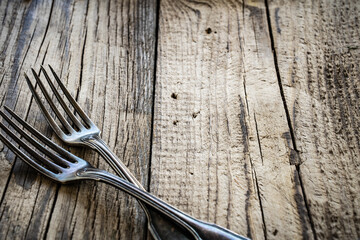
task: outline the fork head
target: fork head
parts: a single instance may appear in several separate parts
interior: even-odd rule
[[[35,86],[31,82],[28,76],[25,74],[26,81],[37,103],[44,114],[49,124],[61,140],[70,145],[87,146],[87,140],[95,138],[99,138],[101,132],[95,124],[90,119],[71,95],[51,66],[49,64],[49,67],[55,80],[61,89],[64,95],[80,118],[77,118],[73,112],[69,108],[64,99],[56,88],[43,66],[41,66],[40,72],[42,72],[50,87],[55,96],[69,118],[71,119],[72,125],[68,122],[53,101],[50,96],[39,76],[32,68],[32,73],[46,100],[61,123],[63,130],[61,127],[51,116],[35,89]]]
[[[0,140],[20,158],[32,167],[41,173],[58,182],[63,183],[78,180],[79,178],[78,174],[83,171],[92,167],[88,162],[70,153],[47,138],[23,120],[16,114],[5,106],[6,111],[24,128],[33,135],[36,139],[26,132],[20,127],[2,111],[0,109],[0,114],[5,121],[21,136],[19,137],[1,122],[0,123],[0,128],[8,137],[13,139],[13,141],[17,143],[19,147],[17,147],[0,132]],[[33,147],[29,147],[30,143]],[[26,139],[26,143],[23,139]]]

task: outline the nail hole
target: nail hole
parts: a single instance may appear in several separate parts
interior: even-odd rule
[[[196,112],[195,111],[192,115],[193,118],[195,119],[200,113],[200,111]]]
[[[173,121],[173,125],[176,126],[177,125],[179,121],[178,120],[174,120],[176,121]]]
[[[177,99],[178,95],[179,94],[173,93],[172,92],[171,96],[173,99]]]
[[[276,236],[278,232],[278,230],[276,228],[273,232],[273,235]]]
[[[211,28],[208,28],[205,30],[207,34],[210,34],[212,32]]]

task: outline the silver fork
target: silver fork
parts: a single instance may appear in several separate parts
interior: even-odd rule
[[[101,132],[99,129],[91,120],[78,104],[65,87],[58,76],[50,65],[48,65],[57,83],[70,103],[87,126],[84,126],[73,113],[69,108],[54,85],[45,69],[41,65],[41,71],[43,72],[44,76],[59,102],[67,114],[78,129],[77,130],[73,128],[60,112],[52,100],[47,90],[34,69],[32,71],[36,81],[50,106],[62,124],[69,133],[64,132],[51,116],[42,102],[28,76],[25,73],[25,78],[30,89],[37,103],[46,117],[48,122],[59,138],[67,144],[74,146],[82,146],[89,147],[95,150],[103,157],[107,160],[116,173],[144,190],[142,186],[123,163],[109,148],[105,142],[100,137]]]
[[[50,114],[42,102],[28,76],[25,73],[25,79],[36,101],[46,118],[48,122],[59,138],[68,145],[89,147],[97,152],[107,161],[117,174],[132,183],[139,188],[146,191],[136,178],[132,175],[127,167],[123,163],[110,149],[100,136],[101,132],[99,129],[91,120],[78,104],[65,87],[58,76],[50,65],[48,65],[57,83],[68,100],[83,121],[87,126],[82,124],[69,108],[54,85],[43,66],[40,67],[49,85],[63,109],[77,128],[78,129],[73,128],[60,112],[52,100],[47,90],[34,69],[31,69],[34,77],[42,92],[50,106],[61,123],[68,133],[64,132],[51,116]],[[149,210],[140,202],[139,202],[146,214],[148,221],[149,230],[155,239],[162,239],[160,230],[163,226],[158,226],[164,224],[162,219],[158,220],[158,216],[151,216],[156,214]]]
[[[50,65],[48,65],[57,83],[66,97],[78,114],[79,116],[87,126],[84,126],[77,118],[68,107],[54,85],[45,69],[41,65],[41,70],[44,74],[45,78],[60,104],[63,108],[77,129],[74,129],[59,111],[52,100],[44,85],[33,68],[32,72],[37,83],[50,106],[68,133],[64,132],[51,116],[42,102],[28,76],[25,73],[25,78],[35,99],[45,116],[48,122],[60,139],[70,145],[90,147],[96,151],[108,162],[118,175],[129,181],[142,190],[145,191],[143,187],[131,173],[123,163],[109,148],[100,136],[100,131],[98,128],[90,119],[77,103],[63,84],[58,76]],[[179,221],[175,224],[159,215],[151,209],[147,208],[142,202],[139,202],[146,214],[148,221],[148,227],[152,235],[156,239],[166,239],[168,232],[166,229],[173,229],[174,235],[178,236],[179,239],[186,239],[190,232],[194,236],[194,230],[189,225],[182,221]]]
[[[5,108],[15,120],[34,136],[36,139],[27,133],[12,120],[1,110],[0,114],[20,136],[20,138],[0,121],[0,128],[24,150],[21,150],[12,143],[0,132],[0,140],[21,159],[39,172],[60,183],[66,183],[81,180],[94,180],[104,182],[122,190],[134,197],[148,208],[157,213],[158,216],[166,220],[175,222],[181,225],[185,224],[189,229],[188,235],[183,235],[188,238],[201,239],[247,239],[217,225],[203,222],[195,219],[168,204],[143,190],[131,183],[121,178],[103,170],[95,168],[86,161],[72,154],[54,143],[28,124],[12,111],[6,107]],[[171,229],[161,229],[167,233],[163,236],[167,239],[173,239],[179,237],[176,232],[172,232]],[[25,143],[21,138],[27,139]],[[34,147],[29,147],[29,143]]]

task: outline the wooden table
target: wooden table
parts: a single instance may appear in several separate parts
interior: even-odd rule
[[[161,0],[126,1],[44,0],[23,1],[1,0],[0,5],[1,30],[0,35],[0,106],[7,105],[42,132],[60,144],[32,97],[23,77],[24,72],[30,73],[31,66],[38,72],[41,65],[51,64],[81,105],[101,129],[103,138],[149,191],[197,218],[216,223],[253,239],[358,239],[360,235],[359,131],[360,125],[360,2],[347,0],[291,1],[279,0],[225,1],[183,1]],[[88,182],[60,186],[31,169],[0,143],[0,239],[149,239],[144,214],[138,204],[124,193],[102,183]],[[79,148],[69,148],[72,152],[101,168],[112,171],[105,161],[92,151]]]

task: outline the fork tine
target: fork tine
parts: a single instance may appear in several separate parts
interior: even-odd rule
[[[54,180],[58,180],[56,178],[56,173],[53,172],[49,170],[30,158],[16,147],[9,141],[0,133],[0,140],[11,150],[15,153],[15,155],[21,159],[29,165],[34,168],[38,171],[44,174]]]
[[[39,85],[41,90],[45,97],[51,108],[55,113],[58,118],[65,128],[71,133],[75,132],[74,131],[74,130],[59,111],[52,100],[47,91],[45,87],[39,77],[35,70],[33,68],[31,69],[36,81]]]
[[[82,126],[83,128],[83,126],[80,122],[71,111],[65,103],[63,99],[60,95],[56,88],[55,87],[53,83],[50,79],[46,71],[43,66],[41,66],[41,70],[42,70],[46,79],[52,90],[55,94],[56,98],[57,98],[61,105],[69,116],[75,125],[76,125],[80,130]]]
[[[19,127],[7,116],[1,111],[0,110],[0,115],[23,137],[34,146],[37,146],[37,148],[51,159],[56,160],[56,164],[57,162],[61,167],[68,168],[69,166],[68,162],[66,161],[62,158],[56,155],[44,147],[39,147],[38,146],[41,146],[40,143],[26,133]]]
[[[82,109],[71,95],[63,84],[60,79],[57,75],[53,69],[50,65],[48,65],[58,84],[64,93],[67,98],[76,110],[85,123],[89,125],[89,127],[93,125],[94,125],[92,121],[90,119]]]
[[[5,110],[9,113],[10,113],[12,117],[16,119],[17,123],[18,122],[24,127],[32,134],[37,138],[55,151],[59,153],[61,155],[65,157],[68,157],[66,158],[73,161],[70,162],[74,163],[78,161],[76,159],[77,157],[76,156],[70,153],[59,146],[50,140],[34,128],[22,119],[14,112],[6,106],[4,106]],[[6,116],[5,119],[7,120]],[[1,114],[1,110],[0,112]]]
[[[9,136],[13,139],[18,143],[20,147],[24,148],[27,152],[44,165],[45,165],[44,168],[47,169],[53,173],[57,174],[62,172],[60,166],[52,162],[47,160],[32,149],[24,142],[13,133],[6,127],[1,123],[0,124],[0,128],[4,130],[8,136]],[[44,147],[39,144],[40,145],[34,147],[38,148],[42,148]],[[19,150],[14,153],[22,152]],[[19,155],[23,156],[25,154],[23,153]],[[17,149],[14,145],[15,149]],[[12,150],[14,150],[13,147]]]
[[[35,90],[35,89],[30,80],[26,74],[24,74],[25,76],[26,81],[36,101],[37,102],[49,123],[58,136],[60,136],[65,135],[65,134],[51,116],[41,101],[39,96]]]

